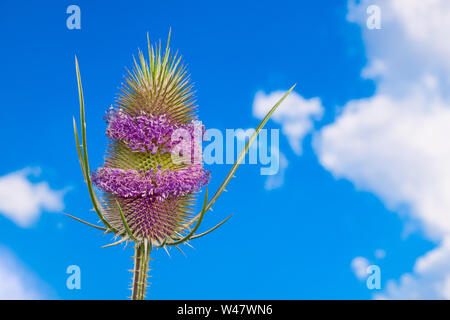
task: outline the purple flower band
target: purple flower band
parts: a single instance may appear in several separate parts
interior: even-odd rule
[[[186,124],[176,123],[167,118],[165,115],[153,116],[142,111],[140,115],[136,116],[132,116],[120,110],[111,109],[107,114],[107,118],[108,126],[106,134],[110,138],[122,141],[131,149],[138,152],[150,152],[154,154],[158,151],[162,153],[166,152],[170,152],[180,143],[186,142],[193,143],[195,135],[195,123],[192,121]],[[202,135],[203,131],[203,126],[198,134]],[[190,141],[185,141],[184,137],[188,137]],[[175,132],[180,129],[185,130]]]
[[[104,192],[108,192],[124,198],[141,197],[155,197],[158,199],[165,199],[170,196],[183,196],[198,190],[209,182],[210,172],[202,168],[202,165],[191,165],[187,167],[176,171],[158,168],[145,172],[132,169],[124,170],[126,169],[108,168],[104,167],[92,172],[92,180],[95,185]]]

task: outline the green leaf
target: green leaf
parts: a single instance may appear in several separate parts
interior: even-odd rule
[[[79,160],[85,182],[86,182],[86,176],[84,166],[84,161],[81,149],[80,144],[77,127],[76,126],[76,121],[74,116],[73,119],[73,123],[75,139],[78,157],[79,157]]]
[[[197,235],[192,236],[191,239],[196,239],[206,235],[210,233],[221,226],[223,224],[229,219],[233,216],[231,215],[225,219],[214,227],[207,231]]]
[[[125,218],[122,210],[118,201],[116,199],[116,204],[119,211],[122,222],[130,239],[134,241],[136,241],[135,237],[134,236],[129,228],[129,227]]]
[[[87,225],[103,231],[106,231],[107,229],[90,223],[78,218],[66,213],[62,213],[69,217],[83,223]]]
[[[123,238],[122,238],[119,240],[113,243],[102,246],[101,248],[104,248],[114,246],[122,243],[130,239],[127,238],[125,237]]]
[[[88,159],[86,137],[86,126],[85,117],[84,98],[79,67],[78,62],[75,56],[76,71],[77,75],[77,80],[79,95],[80,110],[81,126],[81,133],[83,152],[79,149],[79,142],[77,130],[75,124],[74,129],[76,133],[75,138],[77,145],[77,151],[79,156],[81,156],[80,161],[84,164],[80,166],[84,172],[84,176],[94,208],[94,209],[102,222],[110,230],[115,233],[118,233],[118,230],[112,227],[106,219],[104,218],[100,209],[102,207],[94,191],[90,176],[89,164]]]

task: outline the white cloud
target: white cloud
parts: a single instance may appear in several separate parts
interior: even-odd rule
[[[42,182],[34,183],[29,180],[30,175],[39,175],[40,170],[36,169],[28,168],[23,170],[11,173],[0,177],[0,213],[22,227],[30,227],[39,217],[42,211],[56,212],[64,209],[63,198],[64,191],[55,191],[50,188],[47,182]]]
[[[382,249],[377,249],[374,254],[376,258],[380,260],[385,258],[386,256],[386,251]]]
[[[423,257],[418,258],[414,266],[413,273],[408,273],[403,275],[398,282],[392,280],[388,282],[384,293],[376,296],[376,298],[385,299],[450,299],[450,237],[446,237],[440,246],[424,255]]]
[[[366,258],[361,256],[356,256],[358,257],[353,258],[350,265],[353,272],[356,277],[361,281],[365,280],[372,271],[368,270],[368,269],[370,265],[370,261]],[[375,258],[379,260],[383,259],[387,256],[385,250],[381,249],[377,249],[374,253]]]
[[[368,275],[367,268],[368,268],[370,264],[367,258],[359,256],[353,259],[351,263],[351,268],[357,278],[362,281],[362,280],[366,279]]]
[[[373,1],[350,2],[348,19],[360,24],[366,47],[368,65],[361,76],[375,78],[377,82],[377,92],[373,97],[349,102],[334,123],[322,129],[313,140],[321,164],[338,178],[348,179],[361,189],[375,193],[392,209],[406,208],[412,220],[423,228],[427,236],[439,244],[437,248],[416,261],[413,273],[403,275],[399,282],[391,281],[381,298],[450,298],[450,273],[445,266],[450,264],[450,166],[450,145],[448,141],[450,134],[450,100],[447,88],[450,83],[450,43],[447,39],[450,32],[450,2],[446,0],[382,0],[376,3],[381,7],[382,30],[369,30],[366,26],[366,9]]]
[[[283,153],[279,151],[279,158],[277,159],[279,162],[278,166],[279,170],[277,174],[268,176],[265,183],[265,189],[267,190],[271,190],[276,189],[281,187],[284,183],[285,172],[287,168],[289,163],[287,159]]]
[[[313,120],[319,120],[323,114],[323,108],[319,98],[305,99],[297,93],[293,91],[287,97],[270,118],[274,121],[282,125],[282,131],[287,137],[292,148],[296,154],[300,155],[302,152],[302,141],[306,134],[313,129]],[[256,118],[263,119],[264,117],[275,104],[286,93],[282,91],[276,91],[269,94],[260,91],[256,93],[253,104],[253,114]]]
[[[439,78],[442,83],[448,85],[450,81],[450,44],[447,39],[450,28],[450,2],[446,0],[380,0],[375,3],[381,10],[381,18],[382,30],[369,30],[366,26],[367,13],[366,8],[374,3],[372,0],[364,0],[359,4],[355,4],[355,1],[349,1],[349,12],[347,17],[350,21],[358,23],[361,27],[366,46],[366,52],[369,62],[362,75],[369,77],[380,76],[379,89],[394,95],[401,93],[406,94],[409,89],[402,86],[415,82],[426,74],[430,73]]]
[[[450,110],[442,100],[425,96],[416,92],[405,98],[398,100],[386,95],[379,94],[372,98],[363,100],[350,102],[336,121],[331,125],[323,129],[315,141],[316,148],[321,164],[337,177],[351,180],[358,188],[376,193],[385,202],[390,209],[398,209],[402,206],[408,206],[412,217],[421,221],[430,238],[439,239],[450,231],[450,145],[447,140],[450,135]]]
[[[27,300],[44,299],[48,297],[46,285],[41,282],[37,277],[33,275],[31,271],[24,267],[20,261],[8,250],[0,246],[0,300]]]

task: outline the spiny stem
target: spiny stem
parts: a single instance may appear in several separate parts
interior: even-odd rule
[[[151,245],[147,239],[144,239],[143,241],[135,243],[134,268],[133,272],[132,293],[131,300],[145,300],[148,274],[150,257]]]

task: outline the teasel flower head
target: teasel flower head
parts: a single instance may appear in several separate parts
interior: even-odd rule
[[[149,47],[149,62],[145,60],[143,53],[139,52],[139,64],[136,60],[134,69],[126,79],[116,105],[108,110],[106,118],[108,126],[106,133],[110,140],[104,166],[92,173],[92,180],[95,186],[104,193],[105,205],[105,216],[119,233],[126,233],[127,227],[132,233],[128,236],[139,241],[146,239],[153,247],[179,238],[191,216],[195,193],[208,183],[210,174],[202,166],[200,140],[203,133],[203,127],[196,117],[192,86],[185,69],[176,55],[172,55],[168,45],[163,56],[160,47]],[[181,161],[181,156],[188,156],[188,161]]]
[[[147,285],[147,278],[150,252],[153,247],[166,249],[173,246],[181,250],[179,245],[208,234],[223,224],[230,216],[214,227],[202,233],[196,233],[206,213],[210,209],[230,181],[251,145],[271,115],[293,88],[293,86],[271,110],[256,129],[227,176],[211,199],[208,202],[208,190],[206,186],[201,212],[193,215],[196,195],[210,181],[210,173],[202,167],[201,142],[205,129],[197,119],[197,108],[194,101],[193,89],[185,67],[177,53],[173,54],[169,47],[170,33],[164,53],[161,44],[152,47],[148,41],[148,61],[141,50],[132,70],[128,72],[115,105],[110,107],[106,114],[107,127],[106,132],[109,141],[104,165],[91,173],[87,152],[84,100],[80,74],[77,59],[76,66],[80,105],[81,129],[81,142],[74,118],[74,128],[77,150],[84,178],[96,213],[105,227],[100,226],[69,216],[92,227],[114,234],[118,240],[104,247],[132,241],[135,247],[132,293],[132,299],[144,299]],[[99,197],[94,190],[94,184],[100,192]]]

